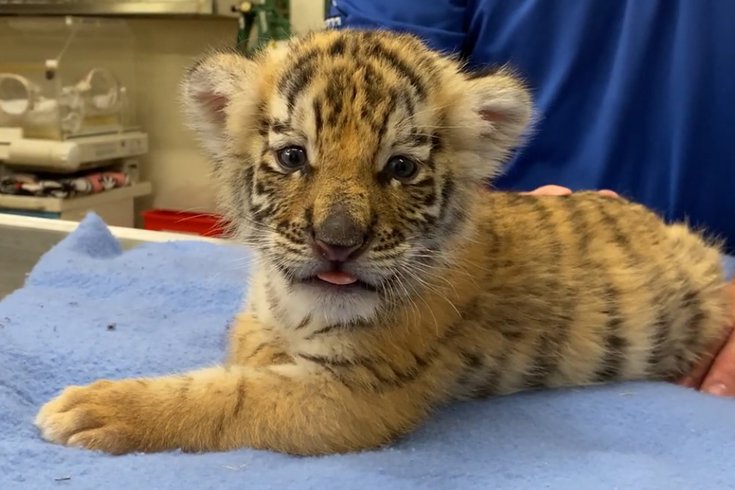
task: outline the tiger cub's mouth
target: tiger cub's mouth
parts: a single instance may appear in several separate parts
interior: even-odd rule
[[[354,274],[337,269],[321,272],[298,281],[300,283],[309,287],[318,288],[326,292],[338,293],[357,292],[376,292],[379,290],[376,286]]]
[[[316,277],[321,280],[328,283],[335,285],[341,286],[345,286],[354,284],[358,282],[358,277],[343,271],[335,270],[333,271],[329,271],[317,274]]]

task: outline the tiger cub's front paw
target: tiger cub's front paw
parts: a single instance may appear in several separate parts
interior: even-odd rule
[[[106,381],[102,380],[84,387],[74,386],[68,387],[58,396],[44,405],[39,412],[35,420],[35,425],[40,429],[42,437],[50,442],[119,454],[145,450],[147,445],[146,440],[151,423],[145,419],[146,398],[148,389],[147,382],[143,380]]]

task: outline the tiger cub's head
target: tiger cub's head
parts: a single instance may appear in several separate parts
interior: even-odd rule
[[[409,35],[344,30],[320,32],[265,51],[250,59],[234,54],[216,54],[202,60],[190,70],[183,85],[185,111],[214,163],[221,204],[238,237],[253,247],[260,258],[288,283],[292,294],[310,302],[315,310],[331,309],[340,318],[368,317],[400,293],[419,290],[427,270],[451,258],[447,240],[464,229],[471,200],[522,135],[532,112],[529,95],[520,82],[505,70],[468,74],[458,61],[430,50],[421,41]]]

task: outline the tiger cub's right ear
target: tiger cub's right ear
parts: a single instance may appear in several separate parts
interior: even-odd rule
[[[255,99],[254,89],[257,67],[255,62],[235,53],[218,53],[202,59],[189,69],[181,85],[181,96],[185,117],[188,124],[197,134],[199,140],[211,157],[220,157],[226,148],[227,138],[227,123],[232,111],[233,102],[245,104]]]

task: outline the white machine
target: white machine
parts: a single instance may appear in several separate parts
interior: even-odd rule
[[[147,134],[140,131],[128,131],[96,135],[77,136],[62,140],[31,138],[25,138],[23,128],[0,128],[0,163],[24,170],[69,173],[84,169],[98,167],[100,162],[135,157],[147,153],[148,149]]]

